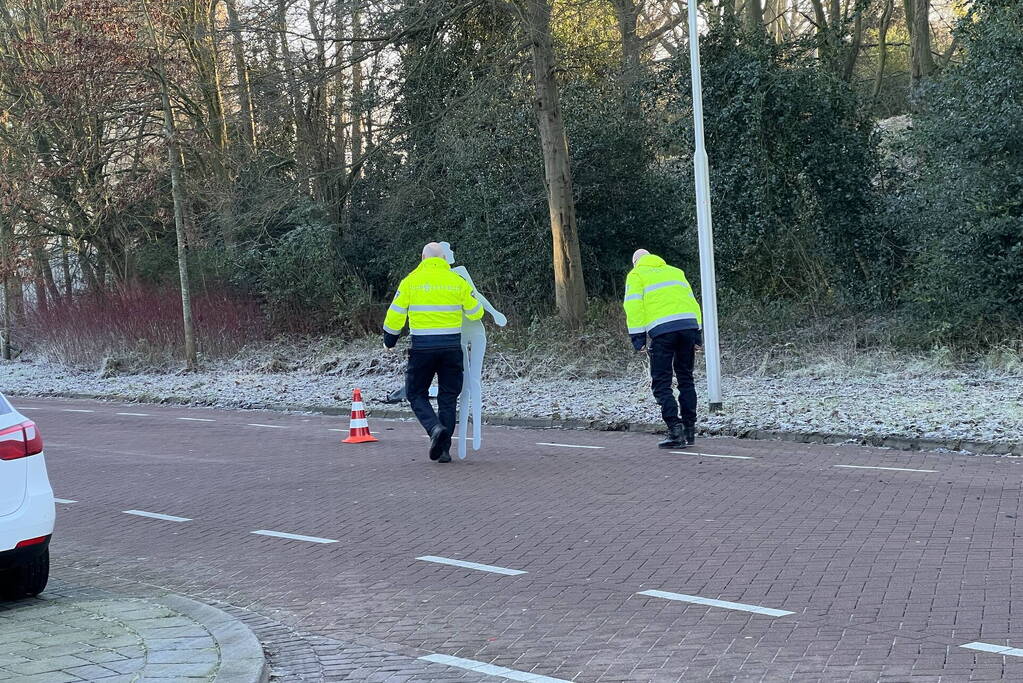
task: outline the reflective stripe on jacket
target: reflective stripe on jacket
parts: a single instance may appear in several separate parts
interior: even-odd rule
[[[701,309],[683,271],[669,265],[660,257],[650,254],[640,258],[627,276],[624,303],[629,334],[657,336],[666,332],[687,329],[700,329],[702,322]]]
[[[386,315],[383,327],[385,333],[397,337],[408,322],[414,348],[437,348],[460,345],[463,315],[470,320],[478,320],[484,315],[483,306],[473,297],[471,285],[451,271],[449,264],[443,258],[429,258],[423,260],[418,267],[402,280]]]

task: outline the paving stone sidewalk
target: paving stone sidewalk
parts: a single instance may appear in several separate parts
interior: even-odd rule
[[[278,618],[285,613],[245,599],[246,607],[234,606],[223,601],[224,596],[195,585],[188,586],[176,585],[174,593],[186,593],[205,604],[213,605],[240,621],[254,633],[264,650],[270,672],[270,680],[291,683],[302,681],[322,683],[326,681],[374,681],[394,683],[480,683],[499,679],[473,671],[455,668],[419,659],[423,653],[415,648],[362,636],[341,640],[302,631],[261,612],[273,613]],[[114,558],[106,557],[101,560],[102,570],[96,560],[73,561],[63,556],[54,560],[53,567],[63,579],[77,586],[91,586],[98,590],[144,599],[165,595],[171,589],[161,586],[156,576],[143,577],[136,567],[123,566]]]
[[[14,602],[0,602],[0,681],[17,681],[21,683],[66,683],[78,681],[131,682],[180,681],[214,681],[218,683],[260,683],[268,677],[263,649],[249,628],[225,612],[174,594],[147,600],[53,581],[41,598]]]

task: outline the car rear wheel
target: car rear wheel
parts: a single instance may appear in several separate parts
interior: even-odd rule
[[[11,569],[0,575],[0,589],[7,597],[18,598],[27,596],[32,597],[36,596],[43,592],[48,582],[49,572],[49,554],[48,549],[34,557],[25,564]]]

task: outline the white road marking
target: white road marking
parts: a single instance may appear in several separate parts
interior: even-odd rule
[[[54,502],[60,504],[70,504],[78,502],[79,501],[68,499],[58,498],[54,497]]]
[[[273,425],[254,423],[250,423],[246,425],[248,426],[265,428],[282,429],[287,429],[287,426],[279,425]]]
[[[720,600],[656,590],[648,590],[637,593],[640,595],[663,598],[665,599],[736,610],[776,617],[786,616],[795,613],[790,611],[776,609],[741,603]]]
[[[94,410],[86,409],[63,409],[63,412],[86,413],[91,413],[95,412]]]
[[[184,421],[212,422],[217,421],[214,419],[204,418],[182,417],[178,417],[177,420]]]
[[[187,522],[192,520],[188,518],[149,512],[138,510],[125,510],[124,513],[137,516],[173,522]]]
[[[18,410],[21,411],[32,411],[45,410],[45,408],[37,407],[19,407]]]
[[[998,654],[1005,656],[1023,657],[1023,649],[997,645],[980,642],[972,642],[959,646],[963,648]]]
[[[418,560],[483,571],[511,576],[519,575],[528,573],[524,571],[505,568],[501,567],[454,559],[435,556],[422,556],[415,558]]]
[[[570,683],[565,679],[561,679],[510,669],[503,667],[473,660],[439,654],[419,657],[420,660],[469,670],[488,675],[495,676],[511,680],[533,683]]]
[[[541,446],[561,447],[570,448],[595,449],[604,449],[605,447],[600,446],[580,445],[572,444],[554,443],[540,442],[535,444]]]
[[[754,458],[750,456],[712,454],[689,451],[669,451],[673,454],[691,455],[695,456],[717,458],[740,459],[748,460]]]
[[[250,533],[258,535],[274,537],[292,540],[296,540],[324,544],[338,543],[337,540],[280,532],[265,530],[257,530]]]
[[[149,414],[141,413],[123,412],[119,412],[115,414],[121,416],[150,416]]]
[[[869,466],[847,465],[835,465],[835,467],[857,469],[881,470],[892,471],[920,472],[925,473],[933,473],[937,472],[936,470],[924,469],[915,469],[891,467]]]

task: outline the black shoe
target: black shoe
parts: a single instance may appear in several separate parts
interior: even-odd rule
[[[662,449],[684,448],[687,444],[685,433],[681,424],[674,424],[669,426],[668,431],[667,438],[659,443],[658,447]]]
[[[445,450],[441,455],[438,460],[439,463],[449,463],[453,461],[448,450]]]
[[[443,453],[447,451],[450,446],[450,436],[447,430],[441,425],[436,425],[430,432],[430,444],[429,455],[430,459],[435,461],[441,458]]]
[[[696,429],[695,424],[685,424],[684,427],[684,434],[687,445],[694,445],[696,437]]]

